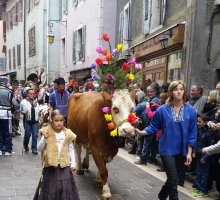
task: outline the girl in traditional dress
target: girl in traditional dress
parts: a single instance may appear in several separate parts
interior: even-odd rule
[[[73,142],[76,138],[76,136],[71,130],[64,127],[64,117],[59,110],[54,110],[51,115],[51,124],[41,129],[40,130],[41,139],[37,147],[38,151],[41,151],[41,158],[43,166],[43,170],[41,179],[35,195],[34,199],[43,200],[79,200],[79,196],[72,172],[76,169],[75,154],[73,144]]]

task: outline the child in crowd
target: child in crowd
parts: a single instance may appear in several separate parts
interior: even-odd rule
[[[64,117],[59,110],[54,110],[51,115],[51,125],[42,128],[39,132],[42,137],[37,147],[38,151],[41,151],[41,157],[43,165],[44,166],[41,179],[38,187],[36,191],[34,199],[37,200],[55,200],[62,199],[75,200],[79,200],[79,196],[72,172],[76,169],[75,154],[73,144],[73,142],[76,138],[76,136],[71,130],[64,127]]]
[[[207,155],[202,153],[202,149],[212,144],[212,134],[207,125],[207,124],[210,119],[206,114],[199,114],[198,116],[197,125],[198,123],[197,143],[193,151],[193,157],[197,157],[197,169],[196,167],[197,174],[195,188],[191,190],[195,197],[203,197],[207,195],[208,193],[208,185],[210,169],[210,159]]]

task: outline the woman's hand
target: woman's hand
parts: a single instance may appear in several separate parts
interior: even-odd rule
[[[189,166],[190,165],[192,161],[192,157],[191,153],[188,153],[186,157],[186,160],[184,164],[187,166]]]
[[[142,131],[136,128],[135,131],[136,134],[140,136],[144,136],[149,134],[144,130],[142,130]]]
[[[70,168],[73,173],[76,169],[76,166],[72,165],[71,164]]]
[[[49,136],[49,133],[48,132],[44,132],[43,135],[46,140]]]

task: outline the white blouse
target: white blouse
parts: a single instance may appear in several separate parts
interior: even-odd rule
[[[62,131],[58,133],[55,133],[56,139],[58,150],[58,165],[60,162],[60,153],[64,142],[65,136],[64,132]],[[70,161],[71,167],[76,167],[75,152],[74,148],[73,143],[70,143],[68,147],[68,149],[70,156]],[[44,148],[47,141],[43,135],[42,137],[38,144],[37,149],[38,151],[42,151]]]

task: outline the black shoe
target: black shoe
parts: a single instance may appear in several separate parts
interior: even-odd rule
[[[178,185],[182,187],[184,187],[184,182],[180,182]]]
[[[28,152],[29,151],[29,147],[28,146],[24,146],[25,153],[26,152]]]
[[[12,137],[15,137],[17,135],[14,133],[12,133]]]
[[[22,134],[17,132],[14,134],[20,136]]]
[[[160,168],[156,170],[159,172],[165,172],[164,168]]]
[[[136,149],[131,149],[127,152],[130,154],[131,154],[135,155],[136,153]]]
[[[32,153],[33,154],[37,155],[38,154],[37,150],[33,150]]]
[[[143,162],[139,160],[140,161],[135,161],[134,164],[141,165],[147,165],[147,163],[145,162]]]

